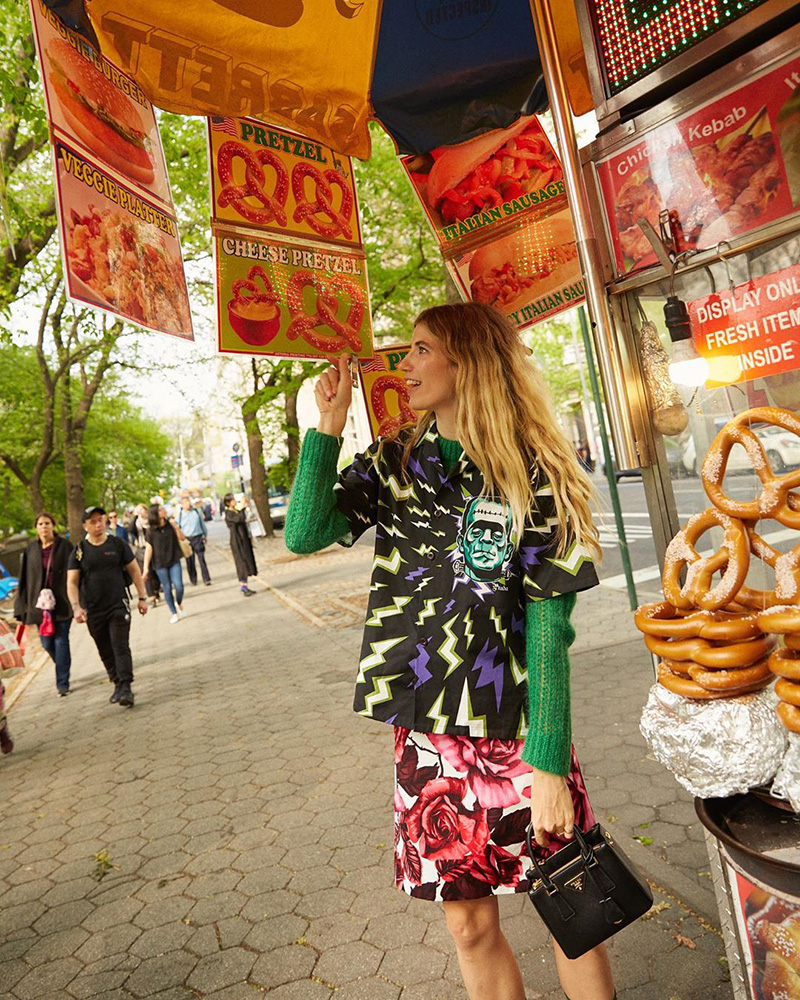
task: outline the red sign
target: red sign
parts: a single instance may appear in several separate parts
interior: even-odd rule
[[[683,117],[656,127],[643,138],[600,162],[597,169],[619,274],[653,264],[656,259],[637,222],[647,219],[657,230],[660,211],[668,209],[676,212],[683,232],[684,248],[706,248],[794,213],[800,204],[800,56],[795,55],[759,78]]]
[[[710,362],[707,388],[738,382],[743,382],[800,368],[800,264],[790,267],[689,303],[688,307],[696,350]]]

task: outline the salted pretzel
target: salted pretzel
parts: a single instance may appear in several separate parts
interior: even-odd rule
[[[634,613],[634,621],[638,629],[644,633],[661,638],[679,639],[703,638],[708,640],[733,642],[757,637],[766,630],[759,627],[754,613],[733,613],[727,610],[681,613],[667,601],[643,605]]]
[[[667,548],[662,582],[664,595],[668,602],[677,608],[690,609],[718,610],[731,602],[743,584],[748,572],[750,559],[749,539],[742,522],[712,507],[693,516],[672,540]],[[700,556],[695,547],[698,539],[713,526],[720,526],[725,533],[721,547],[710,556]],[[722,571],[721,579],[712,590],[711,579],[717,571]],[[686,565],[686,581],[680,585],[680,572]]]
[[[800,682],[800,660],[795,651],[784,648],[775,649],[769,658],[769,668],[772,673],[778,676],[794,682]]]
[[[226,141],[220,146],[217,156],[217,169],[222,188],[217,198],[218,205],[222,208],[232,206],[241,217],[257,225],[273,223],[284,228],[287,223],[285,207],[287,201],[289,185],[288,173],[280,159],[271,150],[263,149],[253,152],[246,146],[236,141]],[[237,186],[233,181],[233,162],[237,158],[245,163],[245,183]],[[275,181],[271,194],[266,191],[267,179],[264,166],[270,166],[275,171]],[[246,202],[247,198],[255,199],[263,207],[257,208]]]
[[[246,279],[240,279],[233,282],[232,287],[233,296],[228,305],[236,311],[237,305],[249,306],[255,304],[267,303],[272,304],[277,303],[278,297],[274,291],[269,277],[260,265],[253,265],[247,273]],[[261,289],[255,282],[261,281]]]
[[[341,234],[348,240],[352,239],[352,229],[350,223],[353,207],[353,197],[349,186],[346,181],[336,170],[330,169],[323,171],[308,163],[300,162],[292,170],[291,184],[296,206],[293,217],[295,222],[305,222],[321,236],[332,238]],[[314,183],[314,202],[307,199],[305,191],[305,182],[308,177]],[[338,187],[341,193],[341,202],[338,210],[333,207],[333,194],[331,185]],[[325,222],[320,216],[326,217],[329,221]]]
[[[645,643],[648,649],[659,657],[680,661],[690,661],[702,667],[722,670],[747,667],[766,656],[777,645],[774,637],[766,636],[746,641],[715,645],[711,642],[702,638],[675,640],[671,640],[645,635]]]
[[[776,710],[779,718],[786,729],[794,733],[800,733],[800,707],[781,701],[777,706]]]
[[[409,401],[409,390],[404,378],[393,375],[380,375],[375,380],[370,391],[370,399],[372,410],[379,424],[378,431],[378,436],[387,436],[394,433],[402,427],[416,420],[417,414],[411,407]],[[386,396],[389,391],[396,393],[399,412],[396,416],[390,416],[386,401]]]
[[[661,662],[657,669],[658,682],[668,690],[683,697],[701,700],[711,700],[734,697],[757,692],[765,687],[769,682],[769,677],[741,687],[718,690],[709,690],[687,676],[673,673]]]
[[[771,517],[789,528],[800,529],[800,495],[791,491],[800,486],[800,468],[778,476],[773,472],[763,443],[751,429],[752,424],[770,424],[800,436],[800,418],[788,411],[773,407],[757,407],[744,412],[727,423],[712,442],[702,466],[701,476],[706,493],[716,508],[733,517],[748,521]],[[754,501],[736,501],[727,496],[723,490],[722,485],[731,449],[736,443],[743,446],[763,487],[760,495]]]
[[[768,664],[768,659],[764,658],[748,666],[729,669],[708,669],[699,664],[693,664],[689,666],[688,673],[692,680],[709,690],[729,690],[747,686],[766,680],[773,680]]]
[[[759,625],[764,632],[775,634],[800,633],[800,606],[783,606],[777,605],[766,609],[757,616]]]
[[[775,693],[781,701],[800,707],[800,683],[794,682],[785,678],[780,678],[775,685]]]
[[[333,354],[348,348],[357,353],[363,349],[363,343],[359,333],[364,317],[364,300],[360,287],[346,277],[338,275],[326,280],[320,275],[307,270],[299,270],[294,273],[287,283],[286,298],[292,319],[287,330],[287,339],[292,340],[302,337],[314,349],[327,354]],[[305,287],[313,287],[316,294],[315,313],[309,314],[306,310],[304,302]],[[345,321],[338,320],[339,292],[345,292],[350,302],[348,314]],[[324,335],[316,329],[324,325],[333,331],[333,335]]]

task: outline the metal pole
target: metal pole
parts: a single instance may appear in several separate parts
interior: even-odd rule
[[[619,468],[636,468],[640,465],[630,420],[620,351],[617,345],[599,260],[598,246],[582,176],[580,160],[569,101],[558,52],[557,37],[550,0],[530,0],[533,18],[555,131],[562,160],[565,187],[585,279],[586,297],[597,338],[598,355]]]
[[[602,444],[605,468],[618,537],[620,555],[623,567],[631,611],[636,610],[639,604],[634,579],[615,474],[615,468],[609,445],[602,401],[594,361],[588,323],[584,307],[580,306],[578,310],[592,393],[595,405],[600,437]]]

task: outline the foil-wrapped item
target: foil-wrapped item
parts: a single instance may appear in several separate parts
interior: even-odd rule
[[[772,779],[783,759],[786,746],[786,734],[775,712],[776,699],[771,689],[735,698],[706,701],[691,701],[669,691],[656,683],[651,689],[640,721],[640,730],[657,760],[665,766],[690,793],[701,798],[722,797],[745,792]]]
[[[771,791],[773,796],[789,801],[795,812],[800,813],[800,734],[788,733],[788,748],[775,777]]]

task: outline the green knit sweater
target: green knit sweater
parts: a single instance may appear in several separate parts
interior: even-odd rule
[[[575,636],[570,620],[576,597],[575,593],[536,602],[526,602],[526,661],[528,677],[528,715],[529,729],[522,753],[523,759],[536,769],[560,775],[568,775],[571,755],[570,669],[568,650]],[[336,482],[340,439],[312,430],[306,434],[285,524],[285,543],[291,552],[308,554],[326,547],[347,536],[350,530],[347,518],[337,507],[333,487]],[[460,444],[440,437],[439,448],[443,463],[449,472],[461,455]]]

